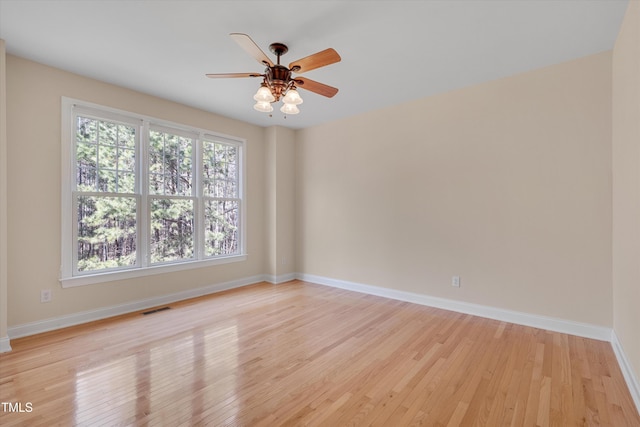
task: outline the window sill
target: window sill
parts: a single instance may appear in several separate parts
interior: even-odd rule
[[[68,288],[93,284],[103,283],[113,281],[129,279],[179,271],[188,270],[236,262],[246,261],[248,255],[242,254],[212,259],[178,263],[126,270],[123,270],[61,278],[60,282],[63,288]]]

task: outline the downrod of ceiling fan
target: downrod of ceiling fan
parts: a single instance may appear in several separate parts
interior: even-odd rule
[[[288,48],[285,44],[281,43],[272,43],[269,47],[270,51],[276,55],[277,57],[277,65],[280,65],[280,57],[288,52]]]

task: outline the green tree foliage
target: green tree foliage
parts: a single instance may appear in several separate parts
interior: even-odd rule
[[[135,188],[135,127],[80,117],[77,122],[76,145],[76,184],[78,192],[76,196],[78,223],[78,271],[87,271],[135,265],[136,259],[136,200],[133,196]]]
[[[136,261],[136,202],[134,197],[105,197],[79,196],[78,203],[78,270],[83,271],[99,270],[107,268],[130,266],[134,265]]]
[[[221,201],[211,200],[206,202],[205,207],[205,248],[206,256],[213,256],[236,253],[238,250],[238,227],[239,213],[238,202],[227,200]]]
[[[213,256],[236,253],[238,249],[239,238],[238,233],[239,216],[238,193],[238,152],[236,147],[210,142],[203,142],[203,191],[205,198],[204,204],[205,230],[205,250],[206,256]]]
[[[149,137],[149,193],[175,197],[173,198],[152,198],[151,203],[151,263],[157,263],[194,258],[194,201],[192,197],[192,160],[193,140],[168,133],[159,131],[151,131]]]

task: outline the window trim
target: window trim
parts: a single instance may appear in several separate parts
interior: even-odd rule
[[[246,172],[247,145],[245,139],[223,134],[209,130],[185,125],[62,96],[61,107],[61,158],[61,262],[59,280],[63,288],[73,287],[192,269],[237,262],[246,261],[248,256],[246,252],[247,225],[246,212]],[[194,153],[195,158],[201,159],[200,154],[195,152],[201,150],[201,141],[221,142],[238,146],[241,153],[238,166],[240,214],[239,241],[240,248],[237,254],[158,264],[138,265],[134,267],[127,267],[106,271],[78,274],[73,275],[76,268],[74,261],[77,257],[73,252],[74,227],[73,222],[76,216],[73,211],[74,201],[73,192],[75,175],[74,138],[75,133],[74,108],[80,108],[88,114],[94,115],[98,118],[115,120],[119,122],[134,124],[139,127],[141,133],[148,132],[150,128],[162,128],[188,135],[196,139],[196,145]],[[136,151],[144,156],[138,164],[138,174],[139,186],[145,185],[147,179],[143,169],[148,161],[147,149],[142,142],[142,133],[138,138],[141,147]],[[149,234],[144,225],[138,232],[139,249],[143,249],[138,258],[148,256],[144,238]],[[140,221],[141,215],[148,215],[148,199],[140,202],[143,212],[136,212]],[[200,188],[193,188],[194,205],[201,204]],[[200,174],[201,162],[195,162],[194,174]],[[199,225],[201,215],[197,215],[195,224]],[[140,193],[135,197],[143,197]],[[199,251],[198,245],[195,252]]]

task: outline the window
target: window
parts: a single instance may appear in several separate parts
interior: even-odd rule
[[[62,228],[63,238],[61,280],[64,286],[74,286],[219,263],[243,260],[244,237],[242,189],[243,141],[199,129],[191,128],[129,113],[63,99],[63,149]]]

